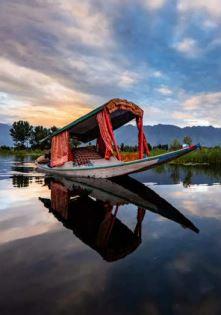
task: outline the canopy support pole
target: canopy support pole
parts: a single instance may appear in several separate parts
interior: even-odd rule
[[[137,118],[136,116],[136,120],[138,131],[138,145],[139,155],[139,159],[143,159],[144,155],[144,152],[147,155],[151,154],[150,153],[147,142],[144,132],[143,127],[143,117],[138,116]]]

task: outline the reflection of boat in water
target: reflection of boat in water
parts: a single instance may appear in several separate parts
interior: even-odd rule
[[[85,243],[97,251],[106,261],[114,261],[124,257],[135,250],[141,242],[141,228],[143,219],[145,215],[145,209],[156,213],[198,233],[198,229],[183,215],[169,203],[148,187],[132,178],[126,176],[109,180],[105,179],[82,178],[71,181],[64,178],[46,178],[46,182],[51,190],[51,199],[39,198],[44,204],[66,228],[73,230],[73,233]],[[137,206],[137,221],[133,231],[130,229],[116,217],[121,205],[131,203]]]

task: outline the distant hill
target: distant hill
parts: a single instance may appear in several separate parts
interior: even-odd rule
[[[158,124],[160,125],[148,126],[144,126],[145,133],[147,137],[148,141],[151,145],[164,144],[170,144],[176,137],[182,143],[184,136],[189,135],[192,139],[194,143],[200,143],[205,146],[212,146],[221,145],[221,128],[217,128],[210,126],[197,126],[180,128],[180,127],[172,125],[168,125]],[[119,144],[123,143],[130,145],[137,145],[137,130],[136,126],[130,125],[126,125],[115,131],[116,137]],[[13,144],[12,140],[9,133],[10,125],[0,123],[0,145],[5,145],[12,146]]]
[[[184,136],[190,136],[194,143],[199,143],[204,146],[212,146],[221,145],[221,128],[217,128],[210,126],[197,126],[180,128],[180,127],[172,125],[168,125],[158,124],[160,125],[148,126],[144,126],[145,133],[147,137],[148,141],[151,145],[166,144],[170,144],[176,137],[182,144]],[[133,145],[137,144],[137,130],[136,126],[126,125],[117,130],[116,130],[115,134],[119,144],[121,143]]]
[[[13,145],[13,142],[11,137],[9,131],[11,127],[12,126],[10,126],[6,124],[0,123],[0,145],[4,145],[11,146]]]

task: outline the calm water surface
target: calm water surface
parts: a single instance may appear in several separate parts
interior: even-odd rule
[[[221,217],[220,194],[221,170],[169,166],[137,175],[130,181],[107,184],[96,187],[51,179],[45,179],[43,175],[35,172],[29,159],[23,161],[13,157],[0,157],[0,314],[155,314],[221,314]],[[144,199],[150,210],[145,210],[141,201]],[[148,188],[139,185],[138,181],[144,183]],[[130,186],[132,193],[127,196]],[[133,202],[130,199],[133,192]]]

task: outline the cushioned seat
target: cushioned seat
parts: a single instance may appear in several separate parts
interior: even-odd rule
[[[93,160],[102,159],[102,157],[96,150],[95,146],[92,146],[88,147],[82,147],[74,149],[73,153],[74,155],[74,163],[78,164],[76,165],[81,165],[90,163],[90,160]]]

